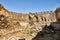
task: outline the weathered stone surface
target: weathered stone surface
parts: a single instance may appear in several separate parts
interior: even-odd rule
[[[24,39],[25,40],[26,39],[26,40],[32,40],[33,37],[35,37],[39,31],[41,32],[42,31],[42,32],[46,32],[46,33],[54,33],[54,30],[52,28],[51,29],[49,28],[50,26],[49,25],[51,24],[51,22],[56,22],[56,20],[57,18],[56,18],[55,12],[29,13],[29,14],[24,14],[24,13],[16,13],[16,12],[11,12],[5,9],[4,7],[0,4],[0,38],[1,38],[1,40],[5,39],[4,40],[19,40],[19,39]],[[60,28],[59,26],[59,24],[56,24],[55,23],[51,25],[55,25],[53,26],[55,29],[59,29]],[[45,25],[49,26],[49,27],[48,27],[45,29]],[[50,34],[47,35],[47,34],[46,35],[49,36]],[[58,26],[58,28],[56,26]],[[44,29],[43,28],[44,28]],[[43,34],[42,34],[43,35]],[[45,34],[44,34],[45,35]],[[52,35],[52,34],[51,35]],[[52,39],[52,38],[51,39]]]

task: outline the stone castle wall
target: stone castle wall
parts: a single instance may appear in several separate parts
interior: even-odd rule
[[[30,31],[33,31],[34,32],[35,31],[35,32],[41,31],[42,30],[42,27],[39,27],[44,25],[49,25],[51,22],[56,22],[56,15],[55,15],[55,12],[50,11],[50,12],[37,12],[37,13],[28,13],[28,14],[25,14],[23,13],[23,14],[15,13],[15,12],[11,12],[7,10],[0,4],[0,35],[6,37],[8,35],[9,36],[10,35],[11,36],[12,35],[12,38],[14,36],[16,37],[16,36],[20,36],[21,37],[20,35],[22,33],[22,36],[24,36],[26,38],[26,37],[28,38],[32,36],[30,35]],[[12,34],[19,34],[19,35],[12,35]],[[28,35],[29,37],[26,36]],[[34,29],[32,30],[32,28]],[[23,33],[22,32],[23,32]],[[26,34],[25,33],[26,33]],[[25,34],[25,35],[24,35]],[[7,40],[7,39],[6,40]]]

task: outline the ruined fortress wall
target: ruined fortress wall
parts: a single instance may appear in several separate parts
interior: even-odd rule
[[[7,25],[12,26],[10,27],[14,27],[14,25],[18,26],[16,25],[21,26],[36,25],[36,24],[39,25],[37,24],[42,25],[49,24],[51,22],[55,22],[56,20],[56,19],[52,14],[55,13],[53,12],[50,13],[53,13],[51,14],[49,13],[51,12],[43,12],[41,13],[43,14],[39,13],[32,13],[26,14],[22,13],[24,14],[20,14],[13,12],[11,12],[7,10],[1,5],[0,6],[0,16],[1,18],[5,20],[6,19],[8,21]],[[0,18],[0,20],[1,20],[1,19]],[[4,18],[5,18],[5,19],[4,19]]]
[[[27,38],[31,37],[31,34],[33,30],[33,32],[36,32],[37,33],[38,31],[42,31],[42,27],[41,26],[46,25],[52,22],[56,22],[56,18],[55,18],[56,17],[55,14],[54,14],[55,12],[51,12],[51,15],[50,12],[43,12],[42,13],[40,12],[40,13],[29,13],[29,14],[24,14],[24,13],[23,14],[19,14],[15,12],[11,12],[5,9],[2,5],[0,5],[0,35],[6,37],[6,40],[7,40],[7,38],[9,38],[11,36],[12,38],[13,36],[16,37],[17,36],[21,37],[21,33],[22,33],[22,36],[26,37],[27,36]],[[16,34],[19,34],[19,35],[16,35]],[[15,34],[13,35],[13,34]],[[27,34],[25,35],[25,34]],[[28,37],[28,36],[30,36]],[[31,31],[31,32],[30,32]],[[35,35],[35,34],[34,35]],[[6,36],[7,36],[7,37]],[[8,36],[9,36],[9,37]]]
[[[29,21],[28,18],[28,14],[19,14],[15,13],[17,14],[11,13],[9,13],[10,17],[13,19],[20,21]]]
[[[40,22],[51,22],[51,21],[54,21],[53,19],[50,19],[55,17],[50,16],[50,14],[48,12],[47,13],[43,12],[42,14],[44,14],[44,15],[39,15],[38,13],[37,14],[33,14],[33,13],[32,14],[25,14],[23,13],[23,14],[19,14],[14,12],[10,12],[6,10],[2,5],[0,5],[0,9],[1,11],[0,11],[0,14],[5,15],[5,16],[9,16],[9,18],[13,19],[18,21],[19,20],[19,21],[27,21],[27,22],[32,20],[32,21],[35,21],[36,22],[36,21],[39,22],[40,21]],[[30,19],[32,19],[30,20]]]

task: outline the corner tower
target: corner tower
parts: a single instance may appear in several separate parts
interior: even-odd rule
[[[55,10],[56,16],[57,21],[60,21],[60,7]]]
[[[2,5],[1,3],[0,5],[0,11],[1,11],[3,6]]]
[[[1,3],[0,5],[0,15],[3,15],[8,16],[9,13],[8,12]]]

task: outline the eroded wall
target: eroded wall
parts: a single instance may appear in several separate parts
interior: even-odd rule
[[[27,40],[29,39],[30,37],[33,37],[33,36],[31,36],[31,34],[42,30],[42,27],[41,27],[42,25],[49,25],[50,24],[50,22],[56,22],[56,18],[55,17],[51,16],[52,14],[47,13],[46,15],[43,11],[44,15],[38,14],[38,13],[36,14],[36,13],[29,13],[29,14],[25,14],[23,13],[23,14],[19,14],[14,12],[7,11],[2,5],[0,5],[0,36],[2,36],[6,38],[6,40],[7,40],[7,38],[9,38],[11,36],[11,39],[12,37],[16,37],[18,36],[21,37],[21,35],[20,34],[22,34],[22,36],[24,36],[24,38],[27,38]],[[19,34],[19,35],[15,35],[15,34]],[[29,37],[27,37],[28,35]],[[32,31],[30,32],[30,31]],[[54,12],[53,12],[54,13]],[[14,34],[14,35],[13,35]],[[12,35],[12,36],[11,36]]]

